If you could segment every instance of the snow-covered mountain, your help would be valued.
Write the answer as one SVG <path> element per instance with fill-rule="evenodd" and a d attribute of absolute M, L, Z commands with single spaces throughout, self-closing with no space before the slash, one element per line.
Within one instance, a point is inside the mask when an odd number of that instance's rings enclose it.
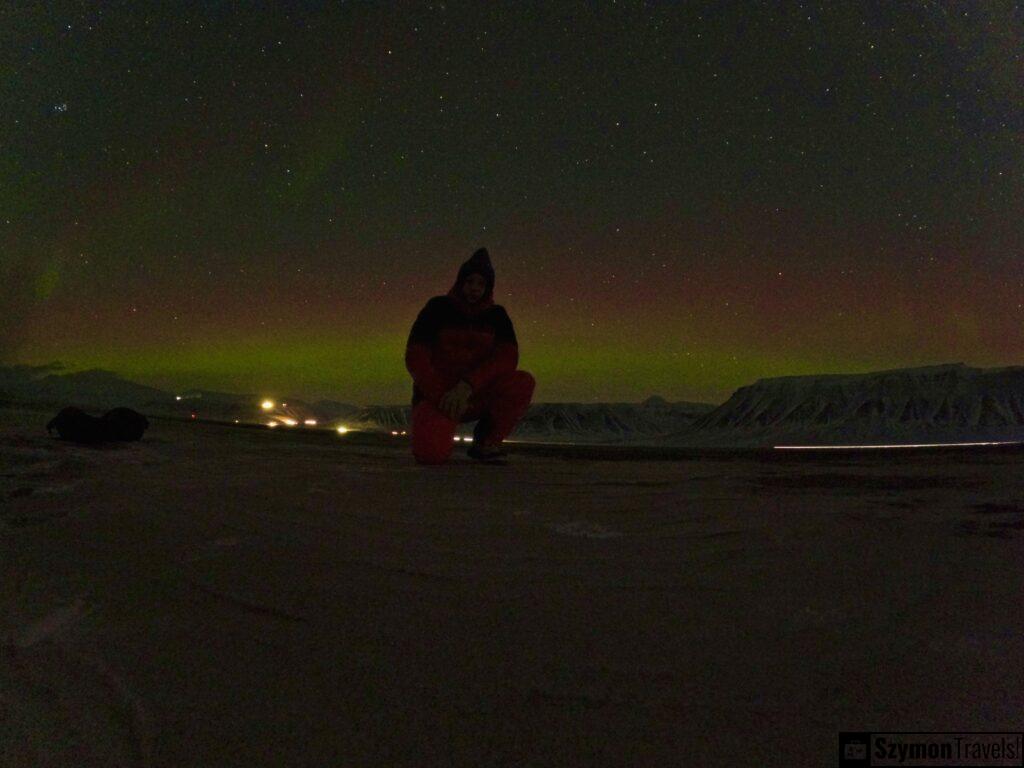
<path fill-rule="evenodd" d="M 321 422 L 326 423 L 339 421 L 347 419 L 360 410 L 359 406 L 350 403 L 346 403 L 330 400 L 320 400 L 311 404 L 310 408 L 315 415 Z"/>
<path fill-rule="evenodd" d="M 708 404 L 684 402 L 670 403 L 659 397 L 651 397 L 641 403 L 541 403 L 531 406 L 511 437 L 515 439 L 546 441 L 606 443 L 617 442 L 632 442 L 666 435 L 690 425 L 699 416 L 712 410 L 715 406 Z M 366 406 L 346 418 L 346 424 L 353 428 L 384 431 L 408 429 L 411 411 L 409 406 L 385 405 Z M 459 434 L 471 434 L 473 423 L 460 425 Z"/>
<path fill-rule="evenodd" d="M 346 425 L 358 429 L 379 431 L 400 430 L 407 430 L 411 416 L 411 406 L 387 405 L 373 405 L 360 408 L 346 418 Z"/>
<path fill-rule="evenodd" d="M 958 363 L 866 373 L 794 376 L 763 379 L 737 390 L 728 401 L 697 419 L 689 427 L 665 439 L 666 443 L 684 445 L 766 445 L 798 442 L 812 444 L 889 443 L 1024 439 L 1024 366 L 982 369 Z"/>
<path fill-rule="evenodd" d="M 680 402 L 670 403 L 655 395 L 640 403 L 541 403 L 532 405 L 511 437 L 522 439 L 576 442 L 634 442 L 673 433 L 688 427 L 700 416 L 714 409 L 713 405 L 704 403 Z"/>
<path fill-rule="evenodd" d="M 639 403 L 533 403 L 511 438 L 557 442 L 739 447 L 787 444 L 841 444 L 1024 440 L 1024 366 L 978 369 L 959 363 L 858 374 L 831 374 L 769 378 L 739 389 L 719 407 L 704 403 L 668 402 L 656 396 Z M 130 406 L 152 416 L 174 416 L 247 423 L 274 420 L 303 426 L 307 420 L 327 429 L 339 425 L 374 431 L 409 430 L 409 405 L 358 405 L 326 400 L 310 403 L 291 398 L 263 411 L 259 395 L 192 390 L 173 394 L 129 381 L 109 371 L 96 370 L 62 374 L 60 366 L 0 366 L 0 401 L 33 403 L 51 408 L 72 404 L 96 411 L 118 406 Z M 470 434 L 473 424 L 461 425 L 459 434 Z"/>

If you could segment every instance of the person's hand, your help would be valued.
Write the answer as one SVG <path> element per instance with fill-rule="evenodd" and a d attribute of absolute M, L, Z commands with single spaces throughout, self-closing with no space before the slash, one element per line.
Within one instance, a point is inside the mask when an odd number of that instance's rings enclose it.
<path fill-rule="evenodd" d="M 439 409 L 453 420 L 457 421 L 468 408 L 470 396 L 472 395 L 472 388 L 465 380 L 460 380 L 455 386 L 444 394 L 439 403 Z"/>

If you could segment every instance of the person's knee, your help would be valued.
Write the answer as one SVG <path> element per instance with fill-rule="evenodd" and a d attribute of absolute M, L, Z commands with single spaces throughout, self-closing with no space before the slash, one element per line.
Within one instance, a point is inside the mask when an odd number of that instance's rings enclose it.
<path fill-rule="evenodd" d="M 504 373 L 492 382 L 491 388 L 504 391 L 511 390 L 532 392 L 535 387 L 536 382 L 532 374 L 526 371 L 518 369 Z"/>
<path fill-rule="evenodd" d="M 536 384 L 536 380 L 532 374 L 526 371 L 518 370 L 514 372 L 515 379 L 514 386 L 515 390 L 523 399 L 528 400 L 532 399 Z"/>

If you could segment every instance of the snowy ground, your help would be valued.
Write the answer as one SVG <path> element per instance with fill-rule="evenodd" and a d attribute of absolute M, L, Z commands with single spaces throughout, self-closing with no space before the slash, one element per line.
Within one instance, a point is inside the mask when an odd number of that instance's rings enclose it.
<path fill-rule="evenodd" d="M 835 765 L 838 730 L 1020 730 L 1024 721 L 1024 452 L 761 458 L 752 455 L 621 462 L 520 452 L 509 466 L 415 466 L 403 443 L 159 421 L 140 444 L 93 450 L 49 440 L 41 427 L 46 415 L 0 409 L 0 766 L 506 766 Z"/>

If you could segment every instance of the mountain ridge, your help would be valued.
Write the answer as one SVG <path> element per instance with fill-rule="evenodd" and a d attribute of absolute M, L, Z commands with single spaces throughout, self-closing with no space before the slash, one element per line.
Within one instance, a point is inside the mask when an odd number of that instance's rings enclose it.
<path fill-rule="evenodd" d="M 751 447 L 797 442 L 804 444 L 841 444 L 1024 440 L 1024 366 L 972 367 L 960 362 L 858 373 L 828 373 L 765 377 L 737 389 L 722 405 L 669 400 L 655 394 L 638 403 L 533 403 L 511 437 L 515 439 L 639 445 L 720 446 Z M 130 381 L 102 368 L 61 374 L 59 364 L 40 366 L 0 366 L 0 399 L 57 407 L 70 404 L 101 409 L 126 405 L 150 414 L 225 420 L 319 426 L 346 425 L 354 429 L 381 431 L 409 430 L 410 405 L 360 405 L 331 400 L 312 402 L 292 398 L 263 410 L 259 396 L 192 389 L 176 395 Z M 468 434 L 472 425 L 460 425 L 459 434 Z"/>
<path fill-rule="evenodd" d="M 764 378 L 736 390 L 727 401 L 695 421 L 691 426 L 663 439 L 664 443 L 693 445 L 712 444 L 761 445 L 790 439 L 814 443 L 863 440 L 948 441 L 957 439 L 1024 438 L 1024 366 L 976 368 L 960 363 L 938 365 L 851 374 L 818 374 Z"/>

